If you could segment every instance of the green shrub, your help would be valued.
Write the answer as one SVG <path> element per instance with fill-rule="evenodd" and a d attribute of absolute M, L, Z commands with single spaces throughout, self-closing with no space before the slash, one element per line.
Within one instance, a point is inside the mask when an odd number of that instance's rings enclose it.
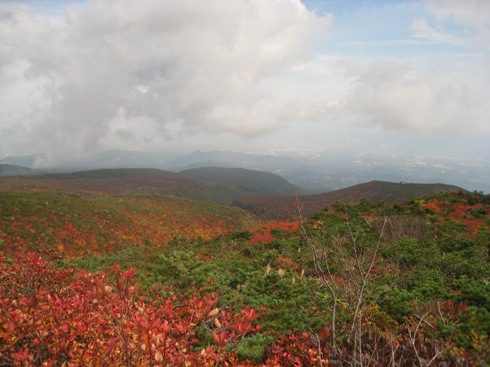
<path fill-rule="evenodd" d="M 263 357 L 265 352 L 266 346 L 274 340 L 274 337 L 265 335 L 261 333 L 258 333 L 251 336 L 245 338 L 241 340 L 237 346 L 238 353 L 239 359 L 246 359 L 254 361 L 255 363 L 259 363 L 263 362 Z"/>

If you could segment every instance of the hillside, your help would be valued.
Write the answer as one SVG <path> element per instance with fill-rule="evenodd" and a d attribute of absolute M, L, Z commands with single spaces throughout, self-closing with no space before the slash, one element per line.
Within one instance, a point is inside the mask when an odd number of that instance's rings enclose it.
<path fill-rule="evenodd" d="M 298 216 L 298 203 L 301 208 L 301 212 L 303 216 L 308 216 L 312 213 L 321 211 L 327 206 L 337 201 L 346 203 L 357 202 L 361 200 L 366 200 L 371 202 L 391 204 L 399 203 L 412 198 L 417 197 L 444 192 L 458 192 L 464 190 L 456 186 L 441 184 L 396 183 L 381 181 L 373 181 L 334 191 L 321 194 L 303 196 L 271 195 L 257 195 L 242 197 L 235 201 L 234 205 L 244 209 L 262 218 L 269 219 L 280 219 L 297 220 Z"/>
<path fill-rule="evenodd" d="M 37 251 L 10 251 L 0 258 L 0 365 L 13 366 L 53 365 L 130 366 L 168 365 L 270 367 L 295 365 L 302 366 L 457 366 L 480 367 L 490 364 L 490 268 L 488 248 L 490 225 L 490 197 L 477 193 L 437 194 L 393 205 L 364 202 L 336 206 L 313 216 L 314 220 L 298 223 L 268 222 L 254 228 L 250 227 L 250 216 L 235 208 L 160 196 L 140 195 L 69 198 L 45 192 L 0 192 L 0 242 L 10 250 L 23 246 Z M 223 227 L 238 229 L 231 232 L 199 232 Z M 176 239 L 164 242 L 173 235 Z"/>
<path fill-rule="evenodd" d="M 116 195 L 135 193 L 163 195 L 168 195 L 223 204 L 230 204 L 236 199 L 244 195 L 259 194 L 291 194 L 304 192 L 301 188 L 294 186 L 286 180 L 271 173 L 250 170 L 225 168 L 205 168 L 189 170 L 178 173 L 156 169 L 140 168 L 120 168 L 118 169 L 105 169 L 91 170 L 68 173 L 57 173 L 31 176 L 27 177 L 5 177 L 0 179 L 0 190 L 45 190 L 62 193 L 69 196 L 97 195 L 101 194 Z"/>
<path fill-rule="evenodd" d="M 14 165 L 15 164 L 0 163 L 0 177 L 5 176 L 22 176 L 38 174 L 42 173 L 43 172 L 37 170 L 22 166 Z"/>
<path fill-rule="evenodd" d="M 230 199 L 246 195 L 255 194 L 292 195 L 305 193 L 305 190 L 292 184 L 285 179 L 273 173 L 237 168 L 211 167 L 202 167 L 180 171 L 179 174 L 198 180 L 216 188 L 220 187 L 219 191 L 222 197 L 225 193 Z M 217 198 L 218 202 L 223 198 Z"/>
<path fill-rule="evenodd" d="M 22 246 L 56 253 L 60 256 L 79 256 L 95 253 L 109 253 L 129 244 L 139 246 L 150 244 L 155 247 L 164 248 L 171 239 L 180 237 L 189 239 L 210 238 L 232 231 L 241 231 L 255 228 L 258 224 L 253 217 L 240 209 L 211 203 L 158 195 L 144 195 L 106 196 L 95 195 L 87 197 L 68 197 L 50 192 L 5 192 L 0 192 L 0 238 L 3 242 L 4 250 L 9 253 Z"/>
<path fill-rule="evenodd" d="M 111 195 L 142 194 L 165 195 L 180 197 L 209 202 L 213 201 L 211 189 L 206 185 L 195 180 L 171 172 L 154 169 L 102 169 L 98 170 L 85 171 L 70 173 L 61 173 L 22 177 L 6 177 L 0 178 L 0 191 L 10 190 L 25 191 L 48 191 L 59 195 L 77 197 L 91 195 Z"/>
<path fill-rule="evenodd" d="M 55 173 L 43 175 L 42 177 L 56 179 L 104 179 L 128 177 L 136 177 L 159 178 L 179 178 L 179 175 L 173 172 L 156 169 L 146 168 L 118 168 L 116 169 L 101 169 L 80 171 L 68 173 Z"/>

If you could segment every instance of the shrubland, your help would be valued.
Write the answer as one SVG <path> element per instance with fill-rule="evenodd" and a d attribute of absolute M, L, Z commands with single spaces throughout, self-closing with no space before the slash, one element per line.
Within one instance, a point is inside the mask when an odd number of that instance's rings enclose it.
<path fill-rule="evenodd" d="M 159 365 L 258 366 L 482 366 L 490 364 L 490 267 L 489 263 L 490 197 L 476 192 L 427 196 L 392 205 L 376 204 L 365 201 L 349 204 L 336 202 L 307 218 L 302 217 L 299 199 L 297 222 L 265 222 L 261 225 L 231 229 L 209 236 L 176 235 L 162 242 L 151 236 L 144 238 L 145 227 L 141 226 L 140 241 L 125 238 L 106 251 L 81 252 L 76 257 L 55 246 L 44 252 L 40 243 L 36 245 L 36 233 L 43 233 L 39 227 L 15 223 L 16 237 L 28 236 L 30 246 L 12 246 L 16 238 L 10 234 L 12 209 L 6 215 L 2 208 L 2 237 L 6 251 L 0 263 L 0 365 L 37 366 L 155 366 Z M 151 208 L 151 198 L 146 198 L 142 208 Z M 19 199 L 15 206 L 18 213 L 24 213 Z M 137 201 L 134 197 L 124 205 L 135 206 Z M 92 241 L 103 241 L 100 230 Z M 37 236 L 42 242 L 52 238 Z M 127 222 L 139 226 L 143 222 Z"/>

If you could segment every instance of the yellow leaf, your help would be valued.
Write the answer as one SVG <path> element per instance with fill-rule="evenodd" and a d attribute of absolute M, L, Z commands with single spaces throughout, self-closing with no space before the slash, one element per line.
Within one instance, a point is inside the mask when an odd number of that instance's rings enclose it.
<path fill-rule="evenodd" d="M 163 356 L 161 352 L 157 350 L 155 353 L 155 360 L 158 362 L 162 362 L 163 360 Z"/>
<path fill-rule="evenodd" d="M 222 327 L 222 324 L 220 322 L 216 317 L 214 320 L 214 322 L 215 326 L 219 329 L 223 328 Z"/>
<path fill-rule="evenodd" d="M 219 312 L 219 308 L 215 308 L 209 312 L 208 317 L 215 317 L 217 316 Z"/>

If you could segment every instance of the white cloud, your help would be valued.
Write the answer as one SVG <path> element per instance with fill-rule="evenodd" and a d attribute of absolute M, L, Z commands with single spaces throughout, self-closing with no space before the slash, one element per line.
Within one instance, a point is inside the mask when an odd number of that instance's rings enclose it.
<path fill-rule="evenodd" d="M 410 30 L 413 31 L 415 37 L 428 40 L 433 42 L 440 43 L 447 43 L 455 45 L 463 45 L 464 41 L 461 39 L 444 31 L 439 29 L 435 29 L 430 25 L 426 19 L 415 19 L 410 26 Z"/>
<path fill-rule="evenodd" d="M 448 135 L 477 130 L 490 132 L 488 121 L 490 108 L 485 102 L 490 96 L 490 77 L 488 68 L 475 66 L 475 70 L 470 71 L 460 70 L 447 59 L 442 58 L 423 67 L 397 61 L 378 61 L 367 65 L 358 73 L 355 82 L 346 98 L 342 113 L 353 121 L 378 125 L 390 129 L 408 131 L 423 135 Z"/>
<path fill-rule="evenodd" d="M 405 136 L 415 146 L 420 136 L 422 142 L 439 135 L 489 133 L 490 100 L 489 23 L 490 11 L 485 1 L 428 1 L 416 4 L 417 12 L 406 6 L 393 6 L 390 14 L 399 18 L 388 20 L 381 4 L 368 11 L 362 7 L 354 18 L 340 12 L 335 24 L 340 26 L 324 38 L 332 18 L 309 12 L 299 0 L 140 0 L 98 0 L 78 1 L 67 7 L 62 15 L 56 8 L 44 13 L 40 4 L 52 1 L 30 0 L 18 7 L 19 1 L 0 2 L 0 156 L 8 152 L 19 154 L 47 152 L 56 160 L 81 160 L 104 149 L 193 149 L 200 144 L 212 149 L 252 149 L 305 147 L 346 146 L 345 140 L 360 138 L 359 149 L 371 138 L 385 143 L 395 136 Z M 341 35 L 350 30 L 350 38 Z M 372 36 L 363 38 L 364 30 Z"/>
<path fill-rule="evenodd" d="M 490 24 L 490 2 L 483 0 L 465 0 L 464 2 L 459 0 L 426 0 L 426 3 L 430 11 L 431 11 L 440 19 L 451 18 L 455 21 L 460 22 L 479 27 L 488 27 Z"/>
<path fill-rule="evenodd" d="M 25 152 L 49 152 L 53 158 L 66 160 L 81 159 L 99 150 L 101 142 L 135 139 L 141 142 L 152 137 L 171 138 L 178 135 L 220 131 L 246 136 L 252 136 L 276 129 L 281 123 L 277 115 L 278 101 L 274 101 L 263 79 L 286 71 L 291 67 L 310 58 L 313 39 L 330 26 L 330 18 L 310 13 L 299 0 L 264 1 L 260 0 L 211 0 L 205 1 L 179 0 L 113 0 L 90 0 L 85 3 L 67 6 L 65 18 L 56 21 L 31 13 L 28 8 L 11 5 L 0 6 L 0 130 L 6 151 L 13 146 Z"/>
<path fill-rule="evenodd" d="M 449 22 L 465 27 L 467 31 L 473 35 L 474 44 L 478 47 L 490 52 L 490 2 L 485 0 L 467 0 L 463 1 L 455 0 L 426 0 L 427 8 L 441 24 Z"/>
<path fill-rule="evenodd" d="M 344 97 L 337 110 L 339 118 L 346 122 L 352 122 L 365 125 L 375 125 L 388 129 L 424 136 L 453 135 L 478 132 L 486 134 L 490 133 L 490 106 L 487 102 L 490 98 L 490 22 L 490 2 L 477 0 L 462 1 L 456 0 L 429 0 L 425 2 L 427 18 L 418 18 L 411 21 L 410 28 L 413 36 L 441 45 L 449 45 L 442 51 L 436 51 L 430 56 L 418 56 L 414 52 L 412 60 L 394 59 L 377 59 L 370 61 L 347 58 L 339 62 L 346 75 L 345 84 L 349 85 L 349 91 Z"/>

